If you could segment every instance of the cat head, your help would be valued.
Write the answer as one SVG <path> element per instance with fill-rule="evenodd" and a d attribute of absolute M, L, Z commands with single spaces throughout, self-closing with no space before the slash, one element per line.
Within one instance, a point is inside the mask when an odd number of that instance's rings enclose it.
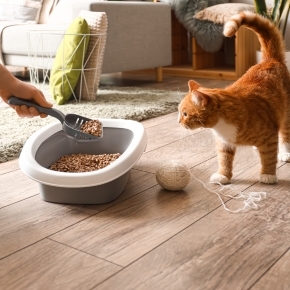
<path fill-rule="evenodd" d="M 216 98 L 205 93 L 204 91 L 210 91 L 208 90 L 203 90 L 201 86 L 196 82 L 192 80 L 188 81 L 189 91 L 179 105 L 178 109 L 179 113 L 178 118 L 178 122 L 184 127 L 191 130 L 202 127 L 209 128 L 214 126 L 218 120 L 218 104 Z"/>

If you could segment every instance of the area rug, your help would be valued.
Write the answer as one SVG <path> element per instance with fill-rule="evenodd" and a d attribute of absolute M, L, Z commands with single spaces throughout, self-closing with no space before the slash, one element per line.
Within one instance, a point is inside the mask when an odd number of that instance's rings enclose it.
<path fill-rule="evenodd" d="M 65 114 L 72 113 L 78 114 L 92 119 L 103 118 L 114 118 L 129 119 L 139 121 L 167 114 L 176 111 L 180 98 L 180 92 L 176 91 L 154 90 L 129 87 L 103 87 L 101 86 L 98 91 L 96 101 L 91 101 L 71 102 L 62 106 L 54 104 L 54 108 L 58 109 Z M 43 119 L 38 117 L 32 118 L 19 118 L 14 111 L 6 104 L 0 101 L 0 163 L 8 161 L 19 157 L 19 154 L 25 142 L 33 133 L 47 124 L 54 122 L 60 122 L 54 118 L 49 116 Z M 48 100 L 54 103 L 48 94 L 45 94 Z"/>

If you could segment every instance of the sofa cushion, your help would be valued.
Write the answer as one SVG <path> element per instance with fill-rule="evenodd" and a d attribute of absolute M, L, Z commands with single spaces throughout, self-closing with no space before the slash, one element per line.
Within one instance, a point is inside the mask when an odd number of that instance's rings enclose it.
<path fill-rule="evenodd" d="M 71 8 L 71 0 L 59 0 L 58 3 L 49 16 L 47 20 L 48 25 L 49 24 L 62 23 L 70 23 L 73 19 Z"/>
<path fill-rule="evenodd" d="M 61 105 L 65 103 L 69 100 L 78 81 L 81 71 L 83 64 L 85 54 L 88 46 L 90 30 L 87 21 L 81 17 L 77 17 L 71 24 L 66 31 L 62 41 L 58 49 L 53 65 L 50 78 L 50 91 L 57 104 Z"/>
<path fill-rule="evenodd" d="M 53 10 L 56 5 L 58 1 L 59 0 L 43 0 L 41 11 L 40 10 L 39 23 L 42 24 L 47 23 L 49 16 Z"/>
<path fill-rule="evenodd" d="M 76 0 L 72 2 L 71 0 L 58 0 L 58 2 L 56 6 L 51 13 L 48 18 L 47 23 L 51 24 L 62 23 L 69 23 L 78 15 L 74 15 L 73 12 L 72 6 L 73 6 L 79 2 L 82 2 L 82 0 Z M 105 1 L 109 1 L 107 0 L 96 0 L 96 2 Z M 89 6 L 88 9 L 81 9 L 84 10 L 90 10 Z M 87 2 L 85 5 L 90 2 Z"/>
<path fill-rule="evenodd" d="M 0 0 L 0 21 L 4 21 L 25 22 L 34 22 L 38 23 L 40 11 L 42 7 L 42 4 L 43 0 L 25 0 L 27 1 L 18 0 L 10 1 Z"/>

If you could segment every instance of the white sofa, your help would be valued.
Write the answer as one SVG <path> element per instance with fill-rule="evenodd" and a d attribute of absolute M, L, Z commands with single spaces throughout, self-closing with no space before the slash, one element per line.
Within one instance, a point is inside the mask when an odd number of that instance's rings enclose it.
<path fill-rule="evenodd" d="M 0 59 L 3 64 L 8 66 L 29 67 L 27 39 L 27 30 L 65 30 L 69 23 L 78 15 L 81 10 L 86 10 L 106 13 L 108 20 L 107 38 L 102 69 L 102 73 L 110 73 L 137 70 L 152 68 L 156 68 L 158 82 L 162 80 L 162 66 L 166 66 L 171 64 L 171 9 L 169 5 L 164 3 L 144 2 L 77 0 L 44 0 L 40 12 L 38 23 L 17 23 L 13 21 L 0 21 L 0 32 L 1 36 L 0 55 Z"/>

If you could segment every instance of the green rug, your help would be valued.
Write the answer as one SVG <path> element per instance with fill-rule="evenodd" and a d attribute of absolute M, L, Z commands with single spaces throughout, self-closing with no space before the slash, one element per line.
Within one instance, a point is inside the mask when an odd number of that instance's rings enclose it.
<path fill-rule="evenodd" d="M 128 119 L 140 121 L 170 113 L 176 111 L 180 98 L 180 92 L 176 91 L 153 90 L 130 87 L 101 87 L 98 91 L 96 101 L 91 101 L 73 102 L 60 106 L 54 104 L 54 108 L 58 109 L 65 114 L 72 113 L 78 114 L 92 119 L 103 118 L 115 118 Z M 25 142 L 29 137 L 33 133 L 42 127 L 49 123 L 58 122 L 55 118 L 49 116 L 44 119 L 38 117 L 34 118 L 19 118 L 14 111 L 6 104 L 0 101 L 0 163 L 2 163 L 17 158 Z M 49 96 L 46 96 L 48 100 L 54 103 Z"/>

